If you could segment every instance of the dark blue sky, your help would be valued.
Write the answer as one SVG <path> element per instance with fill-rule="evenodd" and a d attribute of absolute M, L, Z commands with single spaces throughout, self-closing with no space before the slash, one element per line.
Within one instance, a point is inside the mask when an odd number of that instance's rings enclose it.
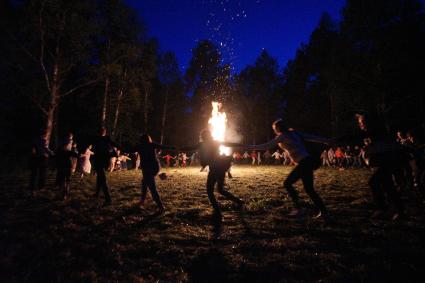
<path fill-rule="evenodd" d="M 283 67 L 289 59 L 293 58 L 296 50 L 302 43 L 307 41 L 311 33 L 316 26 L 322 13 L 326 11 L 335 19 L 339 19 L 345 0 L 126 0 L 130 5 L 137 9 L 147 26 L 149 34 L 158 39 L 162 51 L 172 51 L 177 55 L 182 71 L 184 71 L 191 57 L 191 49 L 195 46 L 197 41 L 203 39 L 211 39 L 219 46 L 222 52 L 224 62 L 232 64 L 235 72 L 239 72 L 245 66 L 253 63 L 263 48 L 279 60 L 279 64 Z"/>

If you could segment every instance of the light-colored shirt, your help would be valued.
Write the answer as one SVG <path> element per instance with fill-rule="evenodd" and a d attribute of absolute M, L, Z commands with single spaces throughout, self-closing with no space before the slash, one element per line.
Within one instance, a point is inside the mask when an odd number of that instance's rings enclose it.
<path fill-rule="evenodd" d="M 250 146 L 250 149 L 259 150 L 265 150 L 273 147 L 278 146 L 283 149 L 288 151 L 291 159 L 298 163 L 302 160 L 310 155 L 307 150 L 304 144 L 303 139 L 307 141 L 322 143 L 328 143 L 329 139 L 325 138 L 300 132 L 292 131 L 286 131 L 276 136 L 273 140 L 266 143 L 258 145 Z"/>

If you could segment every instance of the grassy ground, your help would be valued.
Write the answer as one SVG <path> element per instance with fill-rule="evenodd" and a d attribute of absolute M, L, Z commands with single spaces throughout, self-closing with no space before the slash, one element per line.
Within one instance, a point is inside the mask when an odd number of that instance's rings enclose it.
<path fill-rule="evenodd" d="M 278 167 L 234 167 L 233 172 L 234 178 L 227 181 L 231 191 L 246 202 L 246 209 L 240 213 L 226 200 L 220 199 L 224 216 L 221 236 L 214 239 L 210 209 L 204 186 L 207 174 L 198 172 L 199 168 L 165 169 L 168 179 L 156 181 L 167 210 L 165 214 L 157 217 L 153 215 L 155 206 L 149 198 L 144 209 L 138 207 L 140 172 L 133 171 L 114 172 L 108 176 L 112 189 L 113 206 L 101 208 L 102 200 L 93 199 L 95 177 L 73 180 L 70 200 L 64 203 L 50 185 L 34 199 L 24 193 L 28 176 L 2 176 L 0 180 L 0 260 L 1 282 L 25 281 L 103 282 L 116 281 L 145 282 L 177 282 L 181 281 L 210 282 L 222 281 L 241 282 L 276 282 L 311 281 L 334 282 L 391 281 L 423 281 L 425 271 L 425 224 L 423 214 L 424 203 L 419 194 L 412 192 L 405 193 L 405 200 L 409 205 L 410 219 L 400 222 L 391 222 L 388 216 L 378 220 L 370 220 L 369 215 L 373 212 L 367 182 L 368 170 L 345 170 L 321 169 L 316 172 L 316 187 L 334 216 L 332 223 L 311 219 L 313 210 L 309 209 L 303 217 L 292 219 L 285 216 L 292 208 L 282 188 L 282 182 L 290 168 Z M 51 174 L 49 184 L 54 180 Z"/>

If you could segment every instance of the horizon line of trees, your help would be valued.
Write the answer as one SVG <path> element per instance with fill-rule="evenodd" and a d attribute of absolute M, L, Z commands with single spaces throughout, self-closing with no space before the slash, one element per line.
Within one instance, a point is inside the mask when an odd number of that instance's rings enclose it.
<path fill-rule="evenodd" d="M 174 52 L 161 52 L 157 40 L 148 37 L 146 29 L 137 12 L 122 0 L 24 0 L 20 1 L 8 0 L 0 3 L 0 30 L 2 41 L 0 49 L 2 55 L 0 93 L 2 136 L 2 154 L 24 151 L 33 136 L 41 129 L 46 130 L 53 145 L 68 131 L 74 132 L 83 140 L 96 133 L 100 126 L 106 127 L 113 138 L 125 145 L 134 144 L 140 132 L 148 132 L 159 142 L 180 145 L 196 142 L 200 130 L 207 125 L 213 99 L 222 101 L 230 123 L 230 130 L 244 142 L 260 143 L 272 137 L 271 122 L 282 116 L 291 127 L 326 135 L 338 135 L 348 133 L 353 127 L 353 112 L 361 110 L 371 113 L 386 127 L 388 132 L 423 125 L 425 115 L 425 52 L 425 16 L 421 0 L 393 0 L 385 1 L 347 0 L 339 23 L 324 13 L 308 42 L 299 47 L 294 58 L 283 67 L 264 49 L 255 61 L 236 74 L 231 74 L 229 62 L 223 62 L 219 47 L 213 42 L 201 39 L 192 50 L 192 57 L 185 73 L 181 72 Z"/>

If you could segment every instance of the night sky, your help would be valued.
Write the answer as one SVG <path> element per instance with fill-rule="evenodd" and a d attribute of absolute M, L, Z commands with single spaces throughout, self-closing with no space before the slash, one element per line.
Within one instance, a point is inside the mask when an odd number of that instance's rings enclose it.
<path fill-rule="evenodd" d="M 289 59 L 293 58 L 296 50 L 302 43 L 307 41 L 311 33 L 316 26 L 322 13 L 326 11 L 335 19 L 339 19 L 345 0 L 205 0 L 126 0 L 129 4 L 137 9 L 146 25 L 150 36 L 157 38 L 162 51 L 173 51 L 177 56 L 182 70 L 184 71 L 191 57 L 191 50 L 196 44 L 198 40 L 207 39 L 213 40 L 220 47 L 224 62 L 232 65 L 234 72 L 238 72 L 247 65 L 253 63 L 264 47 L 279 63 L 283 67 Z"/>

